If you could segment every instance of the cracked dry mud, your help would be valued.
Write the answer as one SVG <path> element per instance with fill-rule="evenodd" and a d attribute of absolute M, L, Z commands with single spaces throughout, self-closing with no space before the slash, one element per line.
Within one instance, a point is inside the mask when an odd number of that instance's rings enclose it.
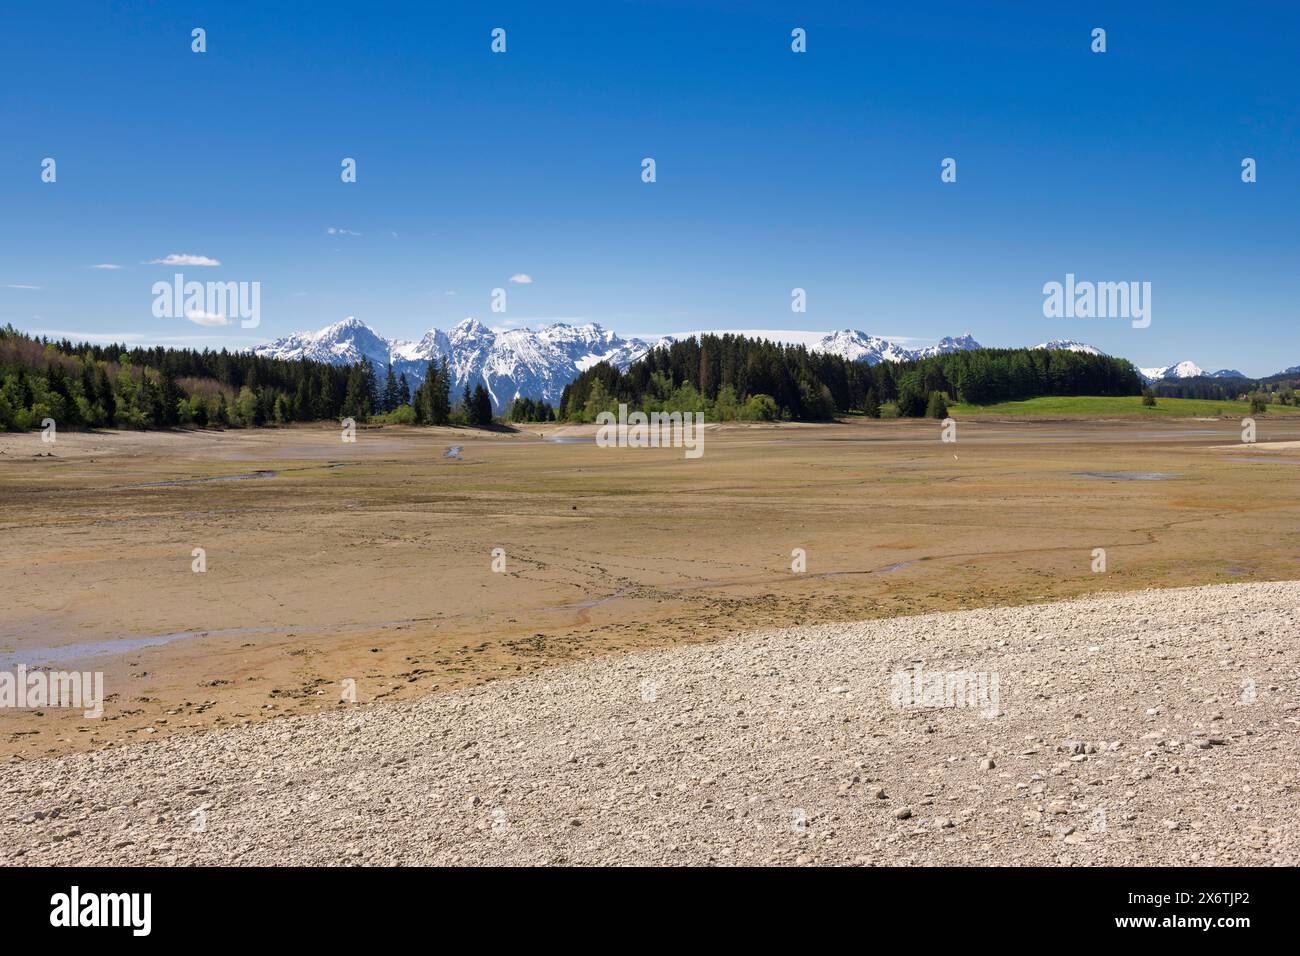
<path fill-rule="evenodd" d="M 675 649 L 602 657 L 487 686 L 390 704 L 345 706 L 334 712 L 19 763 L 0 769 L 0 851 L 6 864 L 1297 864 L 1300 735 L 1297 630 L 1300 581 L 1130 592 L 1061 603 L 790 628 Z M 999 711 L 992 719 L 971 708 L 897 708 L 891 701 L 891 676 L 919 662 L 926 671 L 972 671 L 998 675 Z"/>

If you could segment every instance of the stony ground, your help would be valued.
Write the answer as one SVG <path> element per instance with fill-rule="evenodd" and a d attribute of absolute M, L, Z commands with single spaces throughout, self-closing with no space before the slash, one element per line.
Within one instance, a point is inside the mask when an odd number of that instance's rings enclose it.
<path fill-rule="evenodd" d="M 678 449 L 618 449 L 542 440 L 537 433 L 369 426 L 347 444 L 332 423 L 262 429 L 70 432 L 48 447 L 37 433 L 0 434 L 0 669 L 72 659 L 87 648 L 113 649 L 93 660 L 109 696 L 103 720 L 86 721 L 73 712 L 0 711 L 0 760 L 44 757 L 330 710 L 326 690 L 355 677 L 362 702 L 409 700 L 539 672 L 592 657 L 698 644 L 762 629 L 1070 600 L 1092 593 L 1299 579 L 1300 496 L 1277 493 L 1296 477 L 1300 453 L 1275 445 L 1300 439 L 1300 415 L 1260 419 L 1256 452 L 1240 449 L 1239 421 L 960 421 L 958 445 L 943 443 L 935 421 L 858 419 L 837 423 L 732 423 L 708 429 L 705 457 L 688 462 Z M 1097 547 L 1107 553 L 1106 573 L 1092 572 Z M 791 572 L 796 550 L 806 556 L 806 573 Z M 1162 480 L 1126 480 L 1127 473 L 1175 476 Z M 538 426 L 572 439 L 574 426 Z M 504 573 L 493 570 L 496 549 L 506 552 Z M 203 548 L 206 571 L 194 571 L 196 548 Z"/>
<path fill-rule="evenodd" d="M 1136 592 L 1055 604 L 784 629 L 666 651 L 605 657 L 479 688 L 386 705 L 343 705 L 335 712 L 22 763 L 0 768 L 0 858 L 6 864 L 1251 864 L 1300 864 L 1299 581 Z M 968 671 L 997 677 L 997 708 L 895 706 L 892 676 L 920 664 L 925 672 Z"/>

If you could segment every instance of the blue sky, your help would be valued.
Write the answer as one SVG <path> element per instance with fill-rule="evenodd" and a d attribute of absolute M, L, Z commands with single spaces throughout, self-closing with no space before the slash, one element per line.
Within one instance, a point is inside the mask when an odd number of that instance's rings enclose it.
<path fill-rule="evenodd" d="M 1075 337 L 1148 366 L 1186 360 L 1263 375 L 1299 363 L 1300 191 L 1294 168 L 1300 156 L 1300 14 L 1294 4 L 871 4 L 672 3 L 502 4 L 81 2 L 8 5 L 0 40 L 0 322 L 72 337 L 239 347 L 355 315 L 390 337 L 412 338 L 472 315 L 493 326 L 593 320 L 626 335 L 701 329 L 854 329 L 920 341 L 969 332 L 990 346 Z M 152 285 L 179 270 L 153 261 L 177 254 L 210 257 L 219 267 L 182 267 L 186 279 L 261 282 L 261 328 L 213 328 L 151 315 Z M 1135 330 L 1123 319 L 1045 319 L 1041 286 L 1070 272 L 1084 280 L 1152 282 L 1152 326 Z M 509 289 L 507 313 L 489 311 L 494 287 Z M 358 160 L 358 182 L 340 182 L 342 157 Z M 792 28 L 807 29 L 808 53 L 790 52 Z M 791 313 L 791 288 L 807 289 L 808 312 Z M 942 158 L 957 159 L 957 183 L 940 183 Z M 191 53 L 191 28 L 206 29 L 208 53 Z M 1107 53 L 1090 52 L 1092 28 L 1107 29 Z M 42 158 L 57 159 L 57 183 L 40 182 Z M 1259 182 L 1240 182 L 1245 156 L 1257 159 Z M 507 30 L 507 53 L 490 52 L 492 28 Z M 641 182 L 641 159 L 656 159 L 657 183 Z"/>

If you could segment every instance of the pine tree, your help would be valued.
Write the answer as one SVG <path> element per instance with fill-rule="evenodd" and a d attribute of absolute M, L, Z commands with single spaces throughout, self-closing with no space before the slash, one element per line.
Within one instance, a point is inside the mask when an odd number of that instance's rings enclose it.
<path fill-rule="evenodd" d="M 92 407 L 98 402 L 98 396 L 92 363 L 88 360 L 83 364 L 81 380 L 82 392 L 87 404 Z"/>
<path fill-rule="evenodd" d="M 476 427 L 487 427 L 492 424 L 493 413 L 490 395 L 484 386 L 480 382 L 475 387 L 469 406 L 469 423 Z"/>
<path fill-rule="evenodd" d="M 97 381 L 99 400 L 104 412 L 104 424 L 110 427 L 116 423 L 117 405 L 114 393 L 106 368 L 102 364 L 97 371 Z"/>
<path fill-rule="evenodd" d="M 382 412 L 382 390 L 380 386 L 372 364 L 363 358 L 360 362 L 365 383 L 364 406 L 364 414 L 368 417 L 371 412 Z"/>
<path fill-rule="evenodd" d="M 163 413 L 163 424 L 170 426 L 177 424 L 179 419 L 177 404 L 181 398 L 182 394 L 171 368 L 164 364 L 161 375 L 160 396 Z"/>
<path fill-rule="evenodd" d="M 379 409 L 385 413 L 393 411 L 397 407 L 399 395 L 397 383 L 391 362 L 387 366 L 386 379 L 382 395 L 382 403 Z"/>
<path fill-rule="evenodd" d="M 404 371 L 400 377 L 397 387 L 397 406 L 410 405 L 412 401 L 410 388 Z"/>
<path fill-rule="evenodd" d="M 346 393 L 341 411 L 343 416 L 352 418 L 358 421 L 364 421 L 368 416 L 368 385 L 366 371 L 370 364 L 363 361 L 353 366 L 347 381 Z"/>
<path fill-rule="evenodd" d="M 431 361 L 431 378 L 434 382 L 430 395 L 431 414 L 430 419 L 433 425 L 446 425 L 450 420 L 450 371 L 449 360 L 445 357 L 435 370 Z"/>

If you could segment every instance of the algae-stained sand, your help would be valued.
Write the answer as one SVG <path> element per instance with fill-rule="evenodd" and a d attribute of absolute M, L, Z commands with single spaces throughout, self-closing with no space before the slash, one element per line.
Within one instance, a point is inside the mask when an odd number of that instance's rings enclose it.
<path fill-rule="evenodd" d="M 941 443 L 938 422 L 710 426 L 702 458 L 688 461 L 679 449 L 598 448 L 581 427 L 532 426 L 515 433 L 443 429 L 363 428 L 349 445 L 332 426 L 215 432 L 61 434 L 52 448 L 35 435 L 0 435 L 0 657 L 7 662 L 104 671 L 107 699 L 101 720 L 84 720 L 78 712 L 6 712 L 0 744 L 10 756 L 55 753 L 129 739 L 335 707 L 349 678 L 360 704 L 470 685 L 593 654 L 708 640 L 763 627 L 1043 601 L 1097 591 L 1298 576 L 1300 507 L 1294 494 L 1300 423 L 1261 421 L 1258 447 L 1240 446 L 1238 422 L 960 422 L 957 443 Z M 806 555 L 806 572 L 792 572 L 796 548 Z M 1097 548 L 1105 549 L 1105 571 L 1094 571 Z M 192 570 L 201 547 L 207 570 Z"/>

